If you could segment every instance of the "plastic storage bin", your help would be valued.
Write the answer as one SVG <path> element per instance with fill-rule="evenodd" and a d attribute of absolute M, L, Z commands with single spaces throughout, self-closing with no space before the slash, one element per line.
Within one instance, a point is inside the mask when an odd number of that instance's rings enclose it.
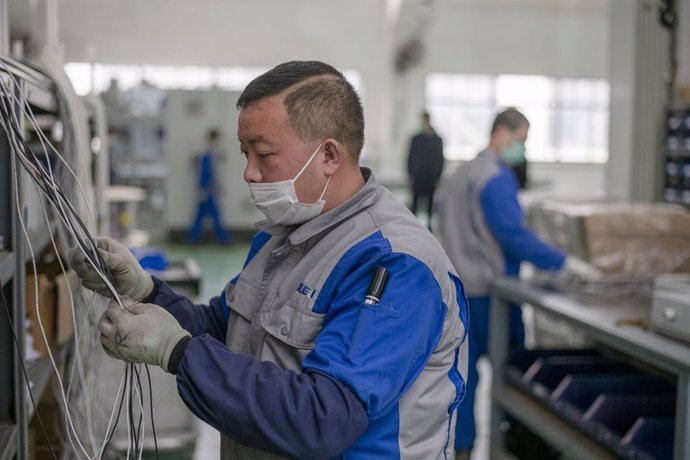
<path fill-rule="evenodd" d="M 673 417 L 675 413 L 675 396 L 671 394 L 648 394 L 644 393 L 624 394 L 615 394 L 605 393 L 598 396 L 582 417 L 582 427 L 592 434 L 595 438 L 617 451 L 622 438 L 640 417 Z"/>
<path fill-rule="evenodd" d="M 522 350 L 512 353 L 508 361 L 505 371 L 505 377 L 506 381 L 528 391 L 530 387 L 524 379 L 525 374 L 538 359 L 549 357 L 575 356 L 592 357 L 602 357 L 601 353 L 595 349 L 534 349 L 530 350 Z"/>
<path fill-rule="evenodd" d="M 639 417 L 623 438 L 620 445 L 627 453 L 626 457 L 630 459 L 641 460 L 671 460 L 673 456 L 674 432 L 674 419 L 665 417 Z"/>
<path fill-rule="evenodd" d="M 551 396 L 550 401 L 554 408 L 568 418 L 577 422 L 581 419 L 583 415 L 600 394 L 633 394 L 637 393 L 656 394 L 672 394 L 674 387 L 659 379 L 645 374 L 618 374 L 616 375 L 567 375 L 553 392 Z"/>
<path fill-rule="evenodd" d="M 537 359 L 523 376 L 523 380 L 536 397 L 548 399 L 551 394 L 568 375 L 588 375 L 592 374 L 599 375 L 631 373 L 635 371 L 627 364 L 601 356 L 551 356 Z"/>

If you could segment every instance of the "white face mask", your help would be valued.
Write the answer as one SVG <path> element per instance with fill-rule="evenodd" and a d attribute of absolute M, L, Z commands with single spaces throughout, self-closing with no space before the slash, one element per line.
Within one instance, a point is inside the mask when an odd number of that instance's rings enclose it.
<path fill-rule="evenodd" d="M 283 181 L 267 183 L 249 183 L 249 188 L 252 204 L 260 210 L 272 224 L 291 225 L 300 224 L 310 220 L 321 214 L 325 203 L 323 197 L 330 181 L 329 177 L 319 199 L 313 203 L 303 203 L 299 201 L 295 190 L 294 183 L 306 169 L 321 148 L 321 143 L 302 168 L 293 179 Z"/>

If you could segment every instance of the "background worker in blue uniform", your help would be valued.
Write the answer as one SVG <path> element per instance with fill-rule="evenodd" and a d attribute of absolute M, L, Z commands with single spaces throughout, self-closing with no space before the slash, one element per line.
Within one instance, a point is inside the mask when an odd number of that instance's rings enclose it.
<path fill-rule="evenodd" d="M 371 170 L 357 165 L 364 140 L 363 110 L 357 93 L 338 70 L 318 61 L 292 61 L 275 67 L 250 83 L 239 98 L 238 139 L 247 161 L 244 174 L 253 204 L 264 213 L 243 269 L 208 306 L 196 305 L 141 269 L 126 248 L 111 240 L 99 240 L 102 257 L 113 273 L 119 292 L 127 297 L 123 310 L 113 300 L 99 323 L 103 344 L 110 355 L 123 360 L 156 364 L 177 376 L 179 394 L 191 410 L 222 433 L 222 459 L 320 458 L 370 459 L 447 459 L 453 456 L 455 409 L 465 390 L 467 306 L 462 284 L 438 242 L 390 192 L 378 184 Z M 85 287 L 105 293 L 103 281 L 85 264 L 83 255 L 73 249 L 70 259 Z M 372 283 L 378 273 L 387 273 L 386 284 Z"/>
<path fill-rule="evenodd" d="M 215 177 L 217 164 L 219 159 L 218 143 L 220 136 L 219 130 L 213 129 L 208 131 L 207 136 L 207 147 L 195 160 L 195 165 L 198 172 L 198 187 L 199 199 L 194 220 L 188 232 L 187 237 L 188 241 L 194 243 L 198 242 L 201 236 L 204 222 L 207 218 L 211 219 L 216 237 L 218 241 L 224 244 L 230 242 L 230 233 L 224 228 L 219 208 L 219 204 L 217 196 L 219 191 L 219 187 Z"/>
<path fill-rule="evenodd" d="M 526 117 L 516 109 L 509 108 L 497 115 L 492 125 L 489 146 L 474 159 L 462 165 L 443 183 L 437 204 L 439 220 L 438 237 L 464 283 L 470 308 L 469 353 L 469 372 L 466 396 L 460 405 L 455 443 L 457 459 L 468 459 L 475 440 L 474 397 L 478 381 L 477 360 L 487 353 L 490 306 L 490 281 L 500 276 L 518 276 L 522 260 L 529 262 L 541 270 L 552 271 L 563 270 L 578 278 L 589 280 L 598 277 L 598 271 L 588 264 L 564 253 L 540 240 L 524 223 L 522 211 L 518 201 L 518 182 L 510 166 L 523 157 L 530 124 Z M 524 329 L 520 306 L 513 306 L 510 316 L 509 340 L 512 348 L 524 346 Z"/>

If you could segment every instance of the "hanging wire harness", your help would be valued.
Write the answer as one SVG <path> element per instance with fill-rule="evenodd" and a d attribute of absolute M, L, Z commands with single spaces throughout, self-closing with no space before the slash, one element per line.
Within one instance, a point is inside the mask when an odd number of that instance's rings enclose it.
<path fill-rule="evenodd" d="M 99 251 L 93 234 L 95 226 L 90 207 L 84 206 L 88 213 L 88 226 L 78 211 L 77 200 L 89 201 L 77 174 L 41 128 L 19 81 L 12 73 L 13 60 L 0 56 L 0 125 L 5 133 L 12 153 L 11 161 L 15 184 L 19 183 L 20 168 L 25 171 L 37 193 L 44 198 L 40 204 L 61 271 L 66 276 L 67 269 L 60 255 L 49 215 L 49 209 L 57 218 L 72 241 L 83 253 L 87 261 L 103 280 L 111 296 L 124 309 L 113 278 Z M 38 283 L 36 257 L 24 218 L 18 190 L 15 186 L 15 202 L 18 218 L 30 253 L 35 282 L 34 291 L 36 319 L 48 352 L 48 356 L 57 379 L 59 396 L 64 412 L 67 441 L 75 457 L 81 459 L 104 459 L 119 424 L 124 406 L 127 437 L 126 459 L 141 459 L 144 451 L 144 399 L 140 364 L 127 363 L 122 374 L 113 406 L 103 433 L 98 437 L 92 420 L 94 413 L 92 403 L 96 401 L 89 392 L 89 385 L 85 376 L 81 332 L 86 328 L 86 334 L 96 338 L 92 342 L 98 342 L 92 305 L 97 296 L 94 292 L 79 319 L 77 304 L 78 298 L 67 283 L 75 335 L 74 355 L 69 374 L 65 382 L 48 343 L 38 303 Z M 158 452 L 153 410 L 153 390 L 148 366 L 144 364 L 149 390 L 149 405 L 156 457 Z M 25 367 L 24 354 L 19 350 L 22 368 L 31 400 L 41 428 L 47 438 L 44 425 L 38 413 Z M 73 414 L 75 389 L 82 391 L 84 414 Z M 23 128 L 24 121 L 37 137 L 39 146 L 32 147 Z M 67 181 L 76 184 L 78 192 L 70 196 L 62 186 Z M 3 292 L 2 299 L 8 319 L 11 315 Z M 58 458 L 53 445 L 48 441 L 53 458 Z M 15 344 L 19 344 L 16 331 L 12 328 Z M 60 170 L 64 181 L 58 180 Z"/>

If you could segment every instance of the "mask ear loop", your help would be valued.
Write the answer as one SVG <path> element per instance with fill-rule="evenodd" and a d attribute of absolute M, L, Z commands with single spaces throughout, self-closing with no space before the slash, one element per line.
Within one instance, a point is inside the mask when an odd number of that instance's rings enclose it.
<path fill-rule="evenodd" d="M 314 158 L 320 149 L 322 147 L 323 143 L 321 143 L 310 157 L 309 159 L 304 165 L 294 178 L 292 180 L 293 183 L 297 180 L 306 169 Z"/>
<path fill-rule="evenodd" d="M 322 200 L 324 196 L 330 181 L 331 177 L 332 176 L 328 176 L 327 182 L 322 192 L 322 193 L 317 201 L 321 201 Z"/>

